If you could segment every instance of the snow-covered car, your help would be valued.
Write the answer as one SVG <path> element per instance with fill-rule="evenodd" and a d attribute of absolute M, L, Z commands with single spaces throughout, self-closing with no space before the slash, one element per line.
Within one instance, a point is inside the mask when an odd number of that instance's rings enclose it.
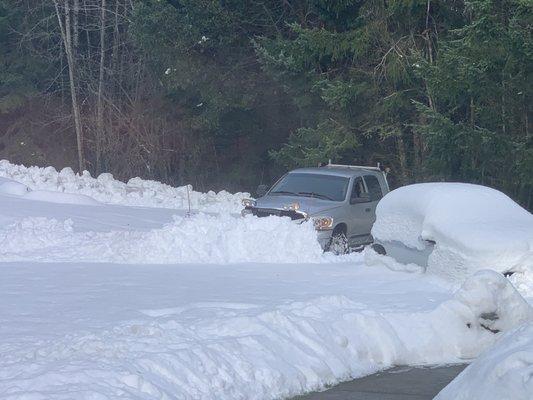
<path fill-rule="evenodd" d="M 371 229 L 375 219 L 375 211 L 377 203 L 389 190 L 385 172 L 377 167 L 342 165 L 330 163 L 321 167 L 295 169 L 282 176 L 265 195 L 257 199 L 243 199 L 243 216 L 251 214 L 259 217 L 272 216 L 286 216 L 296 221 L 306 221 L 312 218 L 317 234 L 318 240 L 324 250 L 329 250 L 335 253 L 344 253 L 351 247 L 364 245 L 372 242 Z"/>
<path fill-rule="evenodd" d="M 533 272 L 533 215 L 502 193 L 494 189 L 479 185 L 460 183 L 423 183 L 406 186 L 393 190 L 383 198 L 377 206 L 375 223 L 371 231 L 376 243 L 372 245 L 377 253 L 392 257 L 395 261 L 405 264 L 416 264 L 441 275 L 454 279 L 462 279 L 480 269 L 491 269 L 509 275 L 514 274 L 528 276 Z"/>

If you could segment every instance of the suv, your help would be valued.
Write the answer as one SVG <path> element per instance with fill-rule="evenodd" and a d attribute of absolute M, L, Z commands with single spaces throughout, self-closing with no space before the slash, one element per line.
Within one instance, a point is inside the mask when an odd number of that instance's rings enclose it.
<path fill-rule="evenodd" d="M 273 215 L 289 217 L 293 220 L 302 222 L 312 219 L 317 233 L 318 240 L 324 250 L 340 254 L 347 252 L 350 247 L 359 247 L 372 242 L 371 229 L 375 219 L 375 211 L 377 203 L 389 190 L 385 172 L 378 167 L 339 165 L 331 163 L 321 167 L 296 169 L 284 175 L 259 199 L 244 199 L 242 215 L 251 214 L 260 217 Z"/>

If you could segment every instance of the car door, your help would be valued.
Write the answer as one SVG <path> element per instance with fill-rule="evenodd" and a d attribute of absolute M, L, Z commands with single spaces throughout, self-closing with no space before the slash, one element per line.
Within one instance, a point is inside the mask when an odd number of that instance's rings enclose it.
<path fill-rule="evenodd" d="M 350 225 L 348 228 L 348 237 L 350 244 L 354 245 L 368 243 L 370 240 L 370 231 L 375 218 L 372 212 L 372 206 L 370 197 L 363 178 L 359 176 L 354 178 L 349 201 Z"/>
<path fill-rule="evenodd" d="M 370 208 L 370 220 L 371 218 L 370 230 L 376 218 L 376 208 L 379 201 L 383 196 L 383 192 L 380 184 L 378 178 L 374 175 L 368 175 L 363 176 L 364 181 L 369 197 L 369 202 L 365 204 L 366 209 Z"/>

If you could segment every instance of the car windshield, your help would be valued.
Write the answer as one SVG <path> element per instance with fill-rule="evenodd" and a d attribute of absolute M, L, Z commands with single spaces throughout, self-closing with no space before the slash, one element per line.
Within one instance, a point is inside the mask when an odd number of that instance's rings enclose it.
<path fill-rule="evenodd" d="M 302 173 L 289 173 L 274 186 L 269 193 L 271 195 L 290 195 L 310 197 L 314 197 L 334 201 L 343 201 L 346 197 L 347 190 L 349 182 L 349 178 L 330 175 Z"/>

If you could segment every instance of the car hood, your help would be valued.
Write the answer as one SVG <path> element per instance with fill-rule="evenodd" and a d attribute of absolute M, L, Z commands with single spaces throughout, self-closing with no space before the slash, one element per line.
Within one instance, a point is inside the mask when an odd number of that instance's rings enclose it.
<path fill-rule="evenodd" d="M 310 197 L 294 196 L 287 196 L 279 195 L 271 196 L 267 195 L 256 200 L 256 208 L 281 209 L 285 207 L 297 202 L 300 206 L 300 210 L 304 211 L 310 215 L 314 215 L 321 214 L 325 212 L 342 206 L 343 202 L 337 202 Z"/>

